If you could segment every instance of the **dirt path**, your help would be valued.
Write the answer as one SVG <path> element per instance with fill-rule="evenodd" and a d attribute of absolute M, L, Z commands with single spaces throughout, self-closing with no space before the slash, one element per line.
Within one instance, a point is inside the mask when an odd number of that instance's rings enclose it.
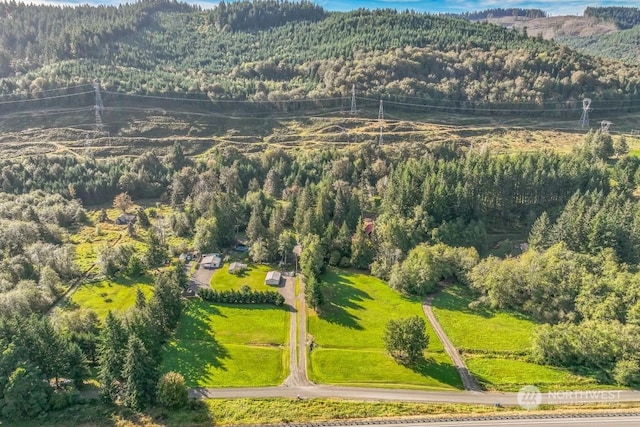
<path fill-rule="evenodd" d="M 422 305 L 425 314 L 443 345 L 445 350 L 452 360 L 454 365 L 459 373 L 466 391 L 474 391 L 478 392 L 482 391 L 476 380 L 469 371 L 464 361 L 456 348 L 449 339 L 434 315 L 431 304 L 434 296 L 430 296 L 425 299 Z"/>
<path fill-rule="evenodd" d="M 285 297 L 285 304 L 290 308 L 289 347 L 290 373 L 282 385 L 288 387 L 303 387 L 311 385 L 307 377 L 306 370 L 306 308 L 304 298 L 304 292 L 302 288 L 296 297 L 295 284 L 295 277 L 286 277 L 285 286 L 279 289 L 280 293 Z"/>

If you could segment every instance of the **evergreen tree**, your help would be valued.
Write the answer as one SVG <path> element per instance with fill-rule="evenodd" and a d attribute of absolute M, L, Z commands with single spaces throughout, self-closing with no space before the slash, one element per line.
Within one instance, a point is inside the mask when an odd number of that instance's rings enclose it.
<path fill-rule="evenodd" d="M 278 237 L 277 244 L 278 242 L 278 252 L 281 256 L 282 261 L 286 264 L 287 262 L 287 255 L 292 253 L 293 250 L 297 243 L 297 241 L 294 233 L 289 230 L 284 230 Z"/>
<path fill-rule="evenodd" d="M 146 298 L 141 288 L 137 288 L 136 293 L 136 295 L 135 308 L 141 310 L 147 307 L 147 303 Z"/>
<path fill-rule="evenodd" d="M 542 250 L 546 249 L 551 246 L 550 237 L 552 231 L 550 222 L 547 213 L 543 212 L 539 218 L 535 221 L 532 227 L 530 232 L 528 241 L 529 245 L 533 248 Z"/>
<path fill-rule="evenodd" d="M 270 257 L 269 250 L 267 243 L 263 238 L 258 238 L 254 240 L 249 249 L 249 255 L 252 261 L 256 263 L 264 263 L 268 261 Z"/>
<path fill-rule="evenodd" d="M 28 364 L 23 364 L 12 372 L 8 379 L 4 392 L 4 396 L 2 410 L 2 415 L 10 420 L 19 420 L 25 418 L 34 418 L 47 411 L 49 404 L 49 398 L 51 390 L 44 377 L 36 365 Z"/>
<path fill-rule="evenodd" d="M 305 300 L 308 305 L 315 310 L 318 311 L 324 303 L 324 297 L 322 291 L 323 284 L 313 276 L 306 276 L 305 279 Z"/>
<path fill-rule="evenodd" d="M 154 230 L 150 230 L 147 234 L 146 242 L 147 246 L 147 250 L 145 256 L 145 263 L 149 268 L 153 268 L 163 264 L 163 263 L 167 258 L 167 250 L 166 246 L 160 239 L 157 232 Z"/>
<path fill-rule="evenodd" d="M 149 228 L 151 225 L 150 221 L 144 209 L 145 208 L 140 207 L 137 212 L 137 221 L 139 226 L 145 229 Z"/>
<path fill-rule="evenodd" d="M 143 409 L 155 400 L 156 372 L 154 362 L 148 353 L 142 341 L 133 333 L 129 338 L 126 348 L 126 353 L 123 369 L 123 378 L 124 382 L 123 393 L 123 401 L 125 405 L 133 409 L 139 410 Z"/>
<path fill-rule="evenodd" d="M 65 353 L 65 365 L 66 374 L 73 382 L 76 388 L 82 388 L 85 379 L 89 378 L 90 373 L 86 356 L 77 343 L 70 343 Z"/>
<path fill-rule="evenodd" d="M 365 225 L 361 218 L 358 224 L 359 224 L 354 235 L 351 246 L 351 263 L 353 267 L 360 269 L 368 269 L 371 263 L 373 262 L 374 252 L 371 241 L 365 230 Z"/>
<path fill-rule="evenodd" d="M 265 239 L 266 235 L 266 230 L 262 222 L 262 217 L 261 210 L 258 206 L 254 206 L 252 210 L 248 225 L 246 231 L 247 237 L 250 242 L 254 242 L 261 238 Z"/>
<path fill-rule="evenodd" d="M 115 401 L 119 393 L 122 380 L 123 363 L 122 356 L 126 349 L 128 338 L 128 334 L 122 323 L 122 321 L 109 311 L 104 321 L 104 325 L 100 335 L 100 364 L 98 377 L 100 382 L 103 396 L 107 401 Z"/>

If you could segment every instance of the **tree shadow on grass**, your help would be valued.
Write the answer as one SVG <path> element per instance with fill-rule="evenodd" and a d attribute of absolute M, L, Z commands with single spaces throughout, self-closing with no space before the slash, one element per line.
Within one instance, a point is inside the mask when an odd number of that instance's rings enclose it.
<path fill-rule="evenodd" d="M 181 320 L 175 341 L 168 346 L 166 366 L 170 369 L 179 372 L 184 376 L 189 386 L 196 386 L 201 383 L 212 384 L 216 382 L 214 376 L 209 372 L 211 368 L 227 371 L 224 360 L 230 358 L 227 348 L 217 340 L 209 320 L 211 315 L 226 317 L 218 308 L 211 304 L 193 302 Z"/>
<path fill-rule="evenodd" d="M 358 302 L 374 299 L 368 293 L 355 287 L 350 279 L 351 273 L 341 271 L 339 274 L 334 271 L 329 271 L 323 276 L 323 280 L 326 284 L 323 289 L 323 295 L 325 299 L 325 304 L 320 311 L 319 317 L 327 322 L 334 323 L 353 329 L 361 330 L 364 329 L 359 323 L 360 318 L 349 311 L 351 310 L 362 310 L 366 309 Z"/>
<path fill-rule="evenodd" d="M 428 356 L 417 363 L 406 366 L 416 373 L 424 377 L 428 377 L 433 378 L 439 382 L 458 389 L 464 389 L 463 383 L 457 370 L 452 364 L 440 362 Z"/>
<path fill-rule="evenodd" d="M 457 311 L 465 314 L 476 315 L 487 319 L 495 317 L 499 313 L 507 314 L 519 320 L 524 320 L 539 323 L 537 320 L 528 315 L 512 310 L 505 309 L 503 310 L 494 310 L 482 304 L 477 305 L 472 308 L 468 307 L 470 303 L 473 302 L 472 291 L 466 289 L 461 286 L 448 286 L 435 296 L 432 302 L 434 308 L 452 311 Z"/>

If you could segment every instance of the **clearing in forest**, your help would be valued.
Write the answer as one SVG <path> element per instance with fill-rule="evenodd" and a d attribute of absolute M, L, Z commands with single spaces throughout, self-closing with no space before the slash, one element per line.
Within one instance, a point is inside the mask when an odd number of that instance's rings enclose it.
<path fill-rule="evenodd" d="M 456 347 L 463 352 L 468 368 L 482 386 L 489 390 L 518 391 L 523 385 L 535 385 L 544 390 L 555 389 L 573 389 L 592 388 L 597 384 L 594 378 L 573 373 L 566 369 L 540 365 L 532 362 L 530 354 L 532 337 L 537 324 L 534 320 L 522 314 L 510 311 L 496 311 L 481 307 L 470 308 L 469 304 L 473 299 L 469 290 L 461 286 L 451 286 L 440 292 L 432 302 L 433 311 L 445 332 Z"/>
<path fill-rule="evenodd" d="M 317 383 L 435 389 L 462 389 L 462 384 L 459 375 L 446 354 L 441 343 L 427 322 L 427 331 L 430 339 L 423 363 L 413 367 L 402 366 L 387 355 L 384 347 L 383 336 L 387 322 L 391 319 L 413 316 L 424 316 L 419 299 L 403 297 L 379 279 L 364 274 L 339 270 L 330 270 L 321 278 L 327 284 L 324 288 L 325 304 L 320 313 L 310 312 L 308 333 L 313 337 L 314 343 L 310 356 L 309 371 L 310 379 Z"/>

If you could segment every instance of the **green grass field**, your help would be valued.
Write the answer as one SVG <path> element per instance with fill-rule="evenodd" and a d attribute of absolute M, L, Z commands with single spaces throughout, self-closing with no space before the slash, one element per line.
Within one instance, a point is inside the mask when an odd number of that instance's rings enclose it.
<path fill-rule="evenodd" d="M 198 300 L 190 300 L 181 320 L 174 340 L 167 345 L 163 361 L 163 371 L 178 371 L 185 376 L 188 386 L 193 387 L 218 387 L 279 385 L 285 378 L 288 370 L 286 345 L 288 334 L 289 313 L 285 309 L 268 306 L 252 305 L 234 306 L 219 304 L 213 304 Z"/>
<path fill-rule="evenodd" d="M 124 310 L 134 306 L 138 287 L 140 288 L 148 298 L 153 293 L 152 278 L 145 276 L 135 279 L 131 279 L 123 277 L 119 277 L 112 279 L 107 279 L 81 285 L 69 298 L 70 306 L 74 306 L 91 309 L 102 319 L 106 316 L 108 311 L 120 310 Z"/>
<path fill-rule="evenodd" d="M 534 385 L 545 391 L 553 389 L 572 390 L 599 387 L 594 379 L 587 377 L 573 374 L 567 370 L 535 364 L 524 360 L 500 358 L 480 357 L 471 357 L 466 360 L 469 369 L 481 383 L 485 384 L 490 389 L 497 389 L 503 391 L 517 391 L 524 385 Z"/>
<path fill-rule="evenodd" d="M 472 300 L 467 291 L 461 287 L 449 287 L 438 294 L 433 302 L 433 311 L 449 337 L 457 348 L 465 350 L 480 350 L 494 352 L 520 352 L 529 350 L 531 337 L 536 325 L 534 321 L 517 313 L 497 312 L 481 308 L 469 309 L 468 305 Z"/>
<path fill-rule="evenodd" d="M 440 292 L 433 301 L 433 311 L 446 333 L 457 348 L 463 350 L 468 367 L 471 372 L 487 390 L 518 391 L 523 385 L 535 385 L 543 390 L 556 389 L 577 389 L 597 386 L 596 382 L 593 378 L 574 374 L 565 369 L 538 365 L 527 360 L 531 345 L 531 338 L 538 323 L 526 316 L 512 312 L 491 310 L 481 307 L 471 309 L 468 305 L 472 300 L 469 291 L 460 286 L 451 286 Z"/>
<path fill-rule="evenodd" d="M 319 315 L 313 312 L 309 313 L 309 331 L 317 345 L 311 353 L 309 373 L 312 380 L 320 383 L 444 389 L 454 389 L 462 387 L 457 372 L 444 352 L 442 345 L 431 328 L 426 328 L 431 341 L 425 355 L 425 362 L 412 368 L 399 365 L 386 354 L 382 337 L 388 320 L 413 315 L 424 316 L 419 299 L 404 298 L 379 279 L 363 274 L 331 269 L 322 279 L 328 284 L 325 288 L 326 303 Z"/>
<path fill-rule="evenodd" d="M 239 290 L 242 286 L 247 285 L 254 290 L 260 291 L 264 291 L 268 290 L 273 291 L 277 290 L 277 287 L 264 284 L 266 274 L 275 268 L 265 265 L 248 264 L 248 268 L 243 272 L 237 275 L 228 273 L 229 263 L 225 262 L 221 267 L 214 272 L 210 283 L 212 288 L 218 290 Z"/>

